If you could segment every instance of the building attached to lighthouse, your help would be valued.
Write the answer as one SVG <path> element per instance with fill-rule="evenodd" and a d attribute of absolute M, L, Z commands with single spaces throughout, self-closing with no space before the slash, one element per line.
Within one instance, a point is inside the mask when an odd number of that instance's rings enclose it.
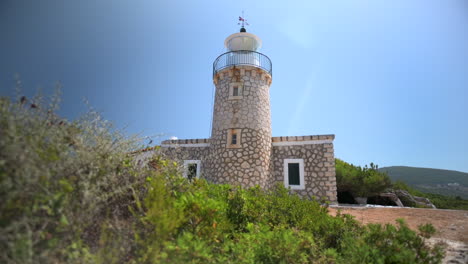
<path fill-rule="evenodd" d="M 334 135 L 272 137 L 270 102 L 269 92 L 272 79 L 272 63 L 267 56 L 259 52 L 263 42 L 255 34 L 247 33 L 243 26 L 240 32 L 228 36 L 224 43 L 227 52 L 215 59 L 213 66 L 213 81 L 216 87 L 214 103 L 211 137 L 206 139 L 167 140 L 162 142 L 161 150 L 166 156 L 183 164 L 183 175 L 189 178 L 204 178 L 213 183 L 239 185 L 246 187 L 259 186 L 267 190 L 279 182 L 305 198 L 325 199 L 333 203 L 337 202 L 334 153 L 333 146 Z"/>

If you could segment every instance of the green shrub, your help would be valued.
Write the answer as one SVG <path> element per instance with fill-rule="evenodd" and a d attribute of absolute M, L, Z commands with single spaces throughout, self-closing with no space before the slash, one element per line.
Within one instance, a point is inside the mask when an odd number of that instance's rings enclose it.
<path fill-rule="evenodd" d="M 125 214 L 127 205 L 133 201 L 128 189 L 138 183 L 138 174 L 132 164 L 133 160 L 126 153 L 139 147 L 112 129 L 109 123 L 102 120 L 98 114 L 91 111 L 78 120 L 70 122 L 56 115 L 59 101 L 58 96 L 53 97 L 48 102 L 39 96 L 30 100 L 21 96 L 16 103 L 7 98 L 0 98 L 0 201 L 0 263 L 11 263 L 82 262 L 84 258 L 92 258 L 88 248 L 81 239 L 87 234 L 89 238 L 97 243 L 99 236 L 88 231 L 97 229 L 110 209 L 115 214 Z"/>
<path fill-rule="evenodd" d="M 377 165 L 370 163 L 369 168 L 366 164 L 364 168 L 350 164 L 336 158 L 336 172 L 337 188 L 339 192 L 350 192 L 355 197 L 368 197 L 376 195 L 382 192 L 386 189 L 392 186 L 390 178 L 384 172 L 380 172 Z"/>
<path fill-rule="evenodd" d="M 157 207 L 159 212 L 165 212 L 166 216 L 154 218 L 139 236 L 139 246 L 142 250 L 139 254 L 138 262 L 149 263 L 285 263 L 437 263 L 442 258 L 441 249 L 424 246 L 424 239 L 433 234 L 433 227 L 429 225 L 421 227 L 421 235 L 409 229 L 402 221 L 397 227 L 390 225 L 381 226 L 377 225 L 362 226 L 349 216 L 340 214 L 336 217 L 329 216 L 326 209 L 314 201 L 302 200 L 296 195 L 289 194 L 287 189 L 281 186 L 269 192 L 265 192 L 258 188 L 243 189 L 239 187 L 232 188 L 227 185 L 212 185 L 201 179 L 191 183 L 175 177 L 163 177 L 157 176 L 148 183 L 152 186 L 175 186 L 182 192 L 168 192 L 169 189 L 149 188 L 149 197 L 159 197 L 147 204 L 148 209 L 142 211 L 142 221 L 147 221 L 147 214 L 154 211 L 150 209 L 155 203 L 164 204 L 168 201 L 173 201 L 168 205 L 171 209 Z M 161 222 L 175 225 L 164 229 L 172 230 L 170 237 L 164 232 L 158 231 Z M 180 185 L 169 183 L 176 180 Z M 151 192 L 160 193 L 155 196 Z"/>
<path fill-rule="evenodd" d="M 0 101 L 0 220 L 0 263 L 7 263 L 398 263 L 435 263 L 441 260 L 440 249 L 426 247 L 422 242 L 434 232 L 430 225 L 421 227 L 419 234 L 410 230 L 402 223 L 397 226 L 362 226 L 349 215 L 329 216 L 327 208 L 315 201 L 303 200 L 280 185 L 270 191 L 264 191 L 258 187 L 246 189 L 225 185 L 211 184 L 202 179 L 189 181 L 180 176 L 179 165 L 156 154 L 150 162 L 154 169 L 136 164 L 131 153 L 139 147 L 134 140 L 125 138 L 93 112 L 76 121 L 68 122 L 55 115 L 56 103 L 47 106 L 38 98 L 31 101 L 21 99 L 16 103 L 2 97 Z M 369 172 L 367 183 L 375 186 L 373 171 Z"/>
<path fill-rule="evenodd" d="M 442 249 L 438 247 L 431 248 L 425 244 L 423 237 L 410 229 L 402 219 L 397 221 L 397 226 L 388 224 L 384 225 L 378 224 L 370 224 L 365 227 L 366 231 L 360 239 L 351 236 L 344 240 L 342 245 L 344 258 L 352 263 L 422 263 L 440 263 L 442 256 Z M 429 237 L 435 229 L 429 224 L 420 227 L 425 237 Z"/>

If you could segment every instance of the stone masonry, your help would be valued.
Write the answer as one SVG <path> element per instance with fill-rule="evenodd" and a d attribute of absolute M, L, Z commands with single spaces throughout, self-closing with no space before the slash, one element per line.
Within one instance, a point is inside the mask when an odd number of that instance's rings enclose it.
<path fill-rule="evenodd" d="M 275 137 L 272 139 L 273 143 L 272 160 L 272 182 L 276 183 L 280 183 L 284 181 L 284 159 L 303 159 L 304 165 L 304 178 L 305 188 L 301 190 L 295 190 L 301 197 L 308 198 L 324 199 L 333 202 L 337 202 L 336 193 L 336 188 L 335 165 L 333 143 L 334 135 L 319 135 L 321 136 L 283 137 Z"/>
<path fill-rule="evenodd" d="M 271 82 L 271 76 L 262 70 L 251 66 L 237 66 L 224 69 L 214 76 L 214 82 L 216 86 L 212 134 L 210 139 L 169 140 L 162 142 L 162 150 L 165 155 L 181 163 L 185 160 L 200 160 L 201 168 L 201 177 L 213 183 L 239 185 L 246 187 L 258 185 L 263 188 L 268 189 L 277 184 L 285 184 L 284 160 L 289 159 L 295 159 L 302 160 L 304 167 L 304 189 L 291 189 L 303 198 L 312 198 L 328 200 L 333 203 L 337 202 L 336 191 L 335 166 L 333 145 L 334 135 L 271 137 L 271 124 L 269 96 L 269 89 Z M 239 146 L 230 148 L 228 144 L 230 130 L 240 131 Z M 233 99 L 231 95 L 233 84 L 240 88 L 239 95 Z"/>
<path fill-rule="evenodd" d="M 179 162 L 179 164 L 183 164 L 183 161 L 188 160 L 200 160 L 202 168 L 200 169 L 203 171 L 205 170 L 204 165 L 206 164 L 207 158 L 209 155 L 209 139 L 187 139 L 185 140 L 172 140 L 164 141 L 162 145 L 161 144 L 162 150 L 165 156 L 175 161 Z"/>
<path fill-rule="evenodd" d="M 219 71 L 214 78 L 216 89 L 213 116 L 213 120 L 209 160 L 206 168 L 207 178 L 217 183 L 239 183 L 247 187 L 258 185 L 265 187 L 269 177 L 269 172 L 271 149 L 271 126 L 269 94 L 269 86 L 271 82 L 271 76 L 258 68 L 247 66 L 238 66 Z M 228 137 L 230 129 L 237 129 L 239 134 L 240 147 L 228 147 Z M 235 84 L 239 90 L 239 96 L 232 97 L 230 91 Z"/>
<path fill-rule="evenodd" d="M 305 189 L 290 190 L 305 198 L 309 199 L 313 198 L 321 200 L 323 199 L 333 203 L 337 203 L 336 190 L 335 166 L 333 142 L 334 135 L 318 135 L 314 136 L 301 136 L 275 137 L 271 138 L 271 145 L 270 168 L 267 181 L 263 187 L 267 189 L 279 184 L 284 184 L 284 159 L 302 159 L 304 162 L 304 177 Z M 162 143 L 162 151 L 167 157 L 177 161 L 182 164 L 183 160 L 200 160 L 202 165 L 201 170 L 201 177 L 215 183 L 226 183 L 248 187 L 256 185 L 255 170 L 252 174 L 251 181 L 248 176 L 245 181 L 237 181 L 226 174 L 226 177 L 217 176 L 216 171 L 212 175 L 209 166 L 211 160 L 218 156 L 212 152 L 211 139 L 189 139 L 187 140 L 167 140 Z M 240 154 L 239 157 L 232 152 L 227 151 L 223 161 L 237 160 L 236 165 L 227 165 L 230 169 L 234 170 L 239 163 L 242 165 L 244 160 Z M 253 153 L 255 162 L 259 160 Z M 251 151 L 252 148 L 248 148 L 244 151 Z M 228 170 L 219 170 L 223 172 Z"/>

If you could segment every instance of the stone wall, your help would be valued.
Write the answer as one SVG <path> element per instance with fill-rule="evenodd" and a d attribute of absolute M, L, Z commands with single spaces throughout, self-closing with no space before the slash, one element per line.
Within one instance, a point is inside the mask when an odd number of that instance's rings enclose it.
<path fill-rule="evenodd" d="M 207 162 L 208 157 L 210 154 L 210 146 L 209 139 L 186 139 L 182 140 L 167 140 L 162 142 L 161 147 L 161 153 L 170 159 L 176 161 L 182 166 L 184 160 L 201 160 L 200 173 L 200 177 L 206 178 L 206 170 L 205 166 Z"/>
<path fill-rule="evenodd" d="M 232 66 L 218 72 L 214 77 L 216 89 L 213 115 L 212 132 L 210 144 L 210 155 L 206 164 L 208 179 L 216 183 L 226 183 L 248 187 L 259 185 L 264 188 L 268 182 L 271 151 L 271 127 L 270 110 L 269 87 L 271 83 L 271 76 L 265 71 L 255 67 L 247 66 Z M 240 131 L 239 146 L 229 148 L 228 139 L 229 132 L 234 131 Z M 236 87 L 239 91 L 239 95 L 233 96 L 232 91 Z"/>
<path fill-rule="evenodd" d="M 304 198 L 310 198 L 314 197 L 320 199 L 324 198 L 333 203 L 337 202 L 334 152 L 333 145 L 334 135 L 270 137 L 268 132 L 244 128 L 242 132 L 241 148 L 226 148 L 226 139 L 221 136 L 217 139 L 202 139 L 168 140 L 162 142 L 161 151 L 166 156 L 183 164 L 183 160 L 201 160 L 201 176 L 211 182 L 221 184 L 225 183 L 247 187 L 258 185 L 267 190 L 276 184 L 284 184 L 284 159 L 302 159 L 304 163 L 304 176 L 305 188 L 301 190 L 292 190 Z M 263 158 L 269 153 L 262 146 L 270 143 L 271 155 L 269 159 Z M 269 169 L 264 176 L 265 168 Z"/>
<path fill-rule="evenodd" d="M 271 76 L 259 68 L 247 66 L 238 66 L 228 68 L 218 72 L 214 79 L 216 87 L 215 99 L 213 113 L 213 121 L 212 132 L 229 128 L 246 127 L 252 129 L 266 130 L 271 132 L 271 125 L 270 102 L 269 89 L 271 82 Z M 230 86 L 237 83 L 242 86 L 240 91 L 241 95 L 236 97 L 230 96 Z"/>
<path fill-rule="evenodd" d="M 320 199 L 324 198 L 333 203 L 337 203 L 336 190 L 336 186 L 335 165 L 333 143 L 334 135 L 322 135 L 318 136 L 306 136 L 284 137 L 272 137 L 273 144 L 272 153 L 272 184 L 284 184 L 284 159 L 303 159 L 304 165 L 304 173 L 305 189 L 301 190 L 292 190 L 304 198 L 310 198 L 314 197 Z"/>
<path fill-rule="evenodd" d="M 226 184 L 241 185 L 244 187 L 252 187 L 256 185 L 264 187 L 268 180 L 270 174 L 269 170 L 271 142 L 271 134 L 263 130 L 255 130 L 242 128 L 241 148 L 226 148 L 226 142 L 227 140 L 225 131 L 217 131 L 212 141 L 208 161 L 206 165 L 209 170 L 207 179 L 215 183 Z"/>

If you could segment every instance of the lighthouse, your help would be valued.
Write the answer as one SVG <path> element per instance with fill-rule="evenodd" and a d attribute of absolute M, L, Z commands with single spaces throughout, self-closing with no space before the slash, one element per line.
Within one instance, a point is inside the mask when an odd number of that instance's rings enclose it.
<path fill-rule="evenodd" d="M 213 80 L 215 87 L 215 93 L 210 148 L 210 156 L 208 164 L 210 172 L 208 175 L 217 175 L 211 181 L 219 183 L 226 183 L 248 187 L 258 185 L 262 187 L 267 186 L 270 173 L 270 163 L 272 143 L 269 89 L 272 81 L 272 64 L 270 59 L 259 51 L 262 45 L 261 39 L 257 36 L 247 32 L 243 26 L 240 31 L 227 37 L 223 44 L 227 51 L 216 58 L 213 64 Z"/>
<path fill-rule="evenodd" d="M 272 137 L 270 105 L 270 86 L 272 82 L 272 62 L 266 55 L 261 53 L 262 41 L 259 37 L 246 31 L 243 17 L 238 17 L 242 24 L 240 31 L 227 37 L 224 42 L 225 51 L 214 60 L 212 74 L 215 91 L 212 120 L 211 136 L 209 138 L 166 140 L 162 142 L 158 155 L 163 155 L 181 165 L 182 175 L 190 180 L 201 178 L 213 183 L 241 186 L 245 188 L 258 186 L 264 189 L 270 189 L 277 185 L 282 185 L 303 198 L 318 198 L 327 200 L 332 203 L 337 202 L 334 150 L 333 142 L 335 137 L 333 134 L 323 135 L 288 136 Z M 140 156 L 147 157 L 158 149 L 146 151 Z"/>

